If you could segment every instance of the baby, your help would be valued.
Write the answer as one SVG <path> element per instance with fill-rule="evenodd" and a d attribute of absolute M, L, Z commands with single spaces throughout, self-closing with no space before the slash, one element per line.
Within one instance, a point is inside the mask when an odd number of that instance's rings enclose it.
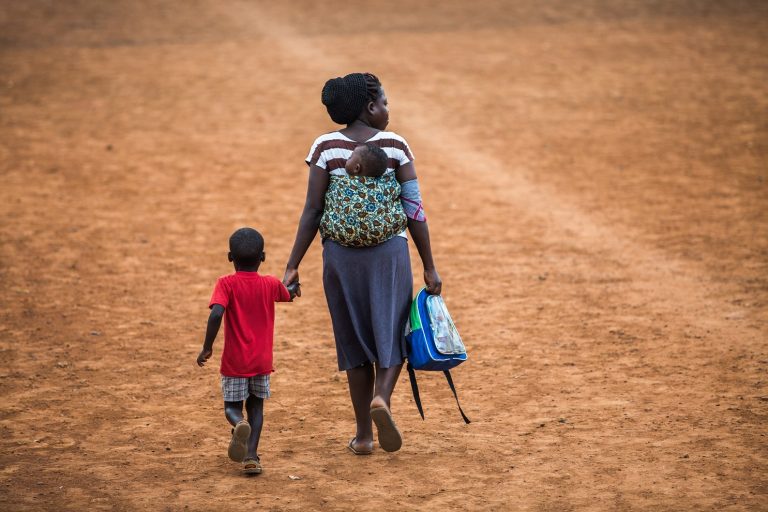
<path fill-rule="evenodd" d="M 388 158 L 385 151 L 372 143 L 366 143 L 355 148 L 345 164 L 345 169 L 348 175 L 352 176 L 373 177 L 379 177 L 383 175 L 387 168 Z"/>
<path fill-rule="evenodd" d="M 323 239 L 329 238 L 344 246 L 353 247 L 370 247 L 380 244 L 405 231 L 407 224 L 407 218 L 400 199 L 401 188 L 393 172 L 385 176 L 388 162 L 387 154 L 375 144 L 367 143 L 356 147 L 346 162 L 345 169 L 349 176 L 332 176 L 325 198 L 326 203 L 320 226 L 320 232 Z"/>

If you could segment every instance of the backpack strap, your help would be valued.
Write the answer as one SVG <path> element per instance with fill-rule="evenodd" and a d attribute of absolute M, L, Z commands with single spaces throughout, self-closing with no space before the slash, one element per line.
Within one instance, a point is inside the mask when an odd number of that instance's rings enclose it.
<path fill-rule="evenodd" d="M 415 371 L 410 362 L 410 360 L 407 364 L 407 369 L 412 390 L 413 397 L 419 412 L 423 420 L 425 419 L 423 409 L 420 398 L 420 396 L 416 379 Z"/>
<path fill-rule="evenodd" d="M 407 369 L 414 399 L 418 410 L 423 420 L 425 419 L 422 403 L 421 403 L 415 371 L 410 362 L 407 362 Z M 461 415 L 466 425 L 472 422 L 469 419 L 463 411 L 460 405 L 454 383 L 450 374 L 449 370 L 444 370 L 443 372 L 457 403 Z"/>
<path fill-rule="evenodd" d="M 455 387 L 449 370 L 444 370 L 443 372 L 447 380 L 451 390 L 453 393 L 457 403 L 460 413 L 466 425 L 472 422 L 469 419 L 465 414 L 462 409 L 460 405 Z"/>

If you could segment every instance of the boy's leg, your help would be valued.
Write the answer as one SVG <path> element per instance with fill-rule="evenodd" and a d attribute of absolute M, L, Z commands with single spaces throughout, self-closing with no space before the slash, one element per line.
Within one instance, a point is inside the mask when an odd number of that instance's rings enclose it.
<path fill-rule="evenodd" d="M 346 371 L 351 398 L 356 420 L 356 434 L 353 448 L 358 451 L 370 451 L 373 446 L 373 437 L 372 420 L 370 412 L 370 404 L 373 397 L 374 385 L 374 368 L 369 362 L 361 366 Z"/>
<path fill-rule="evenodd" d="M 229 423 L 234 427 L 238 423 L 244 419 L 242 410 L 243 406 L 243 401 L 224 401 L 224 407 L 225 415 Z"/>
<path fill-rule="evenodd" d="M 228 449 L 228 455 L 230 459 L 236 462 L 242 462 L 246 455 L 247 447 L 247 440 L 251 432 L 251 428 L 248 423 L 244 421 L 242 409 L 243 401 L 225 401 L 225 415 L 229 423 L 233 426 L 232 435 Z"/>
<path fill-rule="evenodd" d="M 248 383 L 247 379 L 221 375 L 221 387 L 224 400 L 224 409 L 225 415 L 229 423 L 234 427 L 239 422 L 243 420 L 243 401 L 248 397 Z"/>
<path fill-rule="evenodd" d="M 247 399 L 245 404 L 251 431 L 247 446 L 248 449 L 246 459 L 258 459 L 258 446 L 263 424 L 263 409 L 264 399 L 251 394 Z"/>
<path fill-rule="evenodd" d="M 238 462 L 242 462 L 246 454 L 247 448 L 247 441 L 250 435 L 251 427 L 243 418 L 243 411 L 242 413 L 243 401 L 247 398 L 248 386 L 248 380 L 244 378 L 226 376 L 222 376 L 221 381 L 225 415 L 229 423 L 233 426 L 231 439 L 228 450 L 228 455 L 231 460 Z"/>

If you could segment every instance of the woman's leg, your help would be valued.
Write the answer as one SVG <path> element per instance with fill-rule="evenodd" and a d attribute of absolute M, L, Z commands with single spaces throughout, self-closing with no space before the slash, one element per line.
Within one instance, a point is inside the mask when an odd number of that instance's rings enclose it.
<path fill-rule="evenodd" d="M 380 398 L 386 404 L 387 408 L 390 408 L 390 399 L 402 368 L 402 363 L 398 365 L 387 368 L 380 368 L 377 362 L 376 365 L 376 369 L 374 395 L 375 398 Z M 369 403 L 369 407 L 374 404 Z"/>
<path fill-rule="evenodd" d="M 355 439 L 356 449 L 368 450 L 372 449 L 373 437 L 372 421 L 370 413 L 370 404 L 373 397 L 374 387 L 374 367 L 369 363 L 346 371 L 352 403 L 356 420 L 356 434 Z"/>
<path fill-rule="evenodd" d="M 373 421 L 376 425 L 378 434 L 378 442 L 382 449 L 388 452 L 393 452 L 400 449 L 403 441 L 402 436 L 393 419 L 390 410 L 390 399 L 402 366 L 402 364 L 388 368 L 380 368 L 378 364 L 376 365 L 375 388 L 375 395 L 369 405 L 370 413 Z"/>

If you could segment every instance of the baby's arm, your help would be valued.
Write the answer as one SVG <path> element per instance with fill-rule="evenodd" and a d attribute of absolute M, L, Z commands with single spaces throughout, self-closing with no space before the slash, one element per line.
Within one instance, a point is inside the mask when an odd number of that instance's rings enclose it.
<path fill-rule="evenodd" d="M 197 358 L 197 364 L 202 367 L 212 354 L 212 349 L 214 341 L 218 333 L 224 313 L 225 309 L 221 304 L 214 304 L 211 309 L 211 312 L 209 316 L 203 348 Z"/>

